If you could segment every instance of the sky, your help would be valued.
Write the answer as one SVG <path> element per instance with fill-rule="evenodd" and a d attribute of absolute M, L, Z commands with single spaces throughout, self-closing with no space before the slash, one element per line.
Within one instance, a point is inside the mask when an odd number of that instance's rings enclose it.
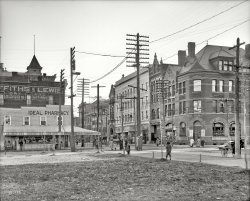
<path fill-rule="evenodd" d="M 100 89 L 100 98 L 108 98 L 111 85 L 121 78 L 122 74 L 127 75 L 135 71 L 134 67 L 126 67 L 126 62 L 109 75 L 97 82 L 93 82 L 117 66 L 124 59 L 120 57 L 106 57 L 80 53 L 85 52 L 122 56 L 126 56 L 126 34 L 137 34 L 149 36 L 150 64 L 156 52 L 158 60 L 162 59 L 164 63 L 177 64 L 177 50 L 186 50 L 188 42 L 196 42 L 196 53 L 207 44 L 213 45 L 234 46 L 238 36 L 241 42 L 250 43 L 250 1 L 197 1 L 110 1 L 106 0 L 100 1 L 60 0 L 42 1 L 36 0 L 32 1 L 16 0 L 0 0 L 0 25 L 1 47 L 1 61 L 8 71 L 25 72 L 34 54 L 43 68 L 42 73 L 49 75 L 56 74 L 59 81 L 61 69 L 65 69 L 65 77 L 70 83 L 70 48 L 75 46 L 76 71 L 82 74 L 74 79 L 74 91 L 76 90 L 78 81 L 84 78 L 90 80 L 90 96 L 85 98 L 85 102 L 93 102 L 97 94 L 96 85 L 104 86 Z M 74 102 L 75 111 L 81 101 L 81 97 L 75 97 Z M 70 104 L 70 100 L 66 96 L 66 104 Z M 34 46 L 34 34 L 35 36 L 35 49 Z"/>

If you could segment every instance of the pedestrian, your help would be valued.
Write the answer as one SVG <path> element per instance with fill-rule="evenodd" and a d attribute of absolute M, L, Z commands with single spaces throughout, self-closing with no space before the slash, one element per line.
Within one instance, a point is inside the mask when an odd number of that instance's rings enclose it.
<path fill-rule="evenodd" d="M 125 145 L 127 154 L 130 155 L 130 145 L 129 140 L 126 140 Z"/>
<path fill-rule="evenodd" d="M 21 152 L 23 148 L 23 141 L 21 140 L 19 141 L 20 147 Z"/>
<path fill-rule="evenodd" d="M 166 145 L 166 161 L 169 155 L 170 159 L 171 161 L 171 156 L 172 146 L 169 141 L 168 141 Z"/>
<path fill-rule="evenodd" d="M 193 147 L 194 143 L 194 139 L 192 139 L 194 138 L 190 139 L 190 147 Z"/>

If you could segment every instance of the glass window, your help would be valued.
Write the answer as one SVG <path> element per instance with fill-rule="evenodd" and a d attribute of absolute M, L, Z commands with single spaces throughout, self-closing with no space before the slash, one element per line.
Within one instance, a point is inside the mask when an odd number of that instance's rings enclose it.
<path fill-rule="evenodd" d="M 213 112 L 217 113 L 217 100 L 213 100 L 213 104 L 212 102 L 213 106 Z"/>
<path fill-rule="evenodd" d="M 170 103 L 168 106 L 168 116 L 171 116 L 172 112 L 171 105 Z"/>
<path fill-rule="evenodd" d="M 160 117 L 160 111 L 158 107 L 157 109 L 157 119 L 161 118 Z"/>
<path fill-rule="evenodd" d="M 31 95 L 29 94 L 27 94 L 27 105 L 31 105 Z"/>
<path fill-rule="evenodd" d="M 175 103 L 173 103 L 172 106 L 172 115 L 175 115 Z"/>
<path fill-rule="evenodd" d="M 155 119 L 155 110 L 153 108 L 152 113 L 152 119 Z"/>
<path fill-rule="evenodd" d="M 201 100 L 194 100 L 193 102 L 194 112 L 201 112 Z"/>
<path fill-rule="evenodd" d="M 220 106 L 219 104 L 220 108 L 220 112 L 224 113 L 224 102 L 220 102 Z"/>
<path fill-rule="evenodd" d="M 229 80 L 229 92 L 233 92 L 233 81 L 231 80 Z"/>
<path fill-rule="evenodd" d="M 186 90 L 185 84 L 185 80 L 183 83 L 183 94 L 185 94 Z"/>
<path fill-rule="evenodd" d="M 26 125 L 30 125 L 30 117 L 29 116 L 25 116 L 24 119 L 24 120 L 23 124 Z"/>
<path fill-rule="evenodd" d="M 224 71 L 228 71 L 228 63 L 229 65 L 228 61 L 224 61 L 223 69 Z"/>
<path fill-rule="evenodd" d="M 228 70 L 231 71 L 233 70 L 233 63 L 234 62 L 230 61 L 229 62 Z"/>
<path fill-rule="evenodd" d="M 49 105 L 53 105 L 53 96 L 51 95 L 49 95 Z"/>
<path fill-rule="evenodd" d="M 219 62 L 219 70 L 222 70 L 223 68 L 223 61 L 221 59 Z"/>
<path fill-rule="evenodd" d="M 224 81 L 223 80 L 219 80 L 219 92 L 223 92 L 224 90 Z"/>
<path fill-rule="evenodd" d="M 224 129 L 224 125 L 221 123 L 214 123 L 213 126 L 213 136 L 224 136 L 225 134 Z"/>
<path fill-rule="evenodd" d="M 11 125 L 11 116 L 7 115 L 4 117 L 4 124 L 7 125 Z"/>
<path fill-rule="evenodd" d="M 229 128 L 229 132 L 230 136 L 235 136 L 235 123 L 234 122 L 230 124 Z"/>
<path fill-rule="evenodd" d="M 201 91 L 201 80 L 195 80 L 193 81 L 194 89 L 192 90 L 197 91 Z"/>
<path fill-rule="evenodd" d="M 183 110 L 182 103 L 182 102 L 179 102 L 179 114 L 182 114 L 182 108 Z"/>
<path fill-rule="evenodd" d="M 179 83 L 179 94 L 182 94 L 182 83 Z"/>
<path fill-rule="evenodd" d="M 218 80 L 212 80 L 212 92 L 216 92 L 218 90 L 216 89 L 217 87 L 216 88 L 217 81 Z"/>
<path fill-rule="evenodd" d="M 186 101 L 183 101 L 183 114 L 187 113 L 186 112 Z"/>
<path fill-rule="evenodd" d="M 45 127 L 46 123 L 46 117 L 45 116 L 41 116 L 40 119 L 40 125 L 44 125 Z"/>

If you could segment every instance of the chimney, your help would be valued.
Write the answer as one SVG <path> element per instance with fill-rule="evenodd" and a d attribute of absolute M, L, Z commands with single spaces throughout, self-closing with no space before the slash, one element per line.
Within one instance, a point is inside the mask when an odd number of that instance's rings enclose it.
<path fill-rule="evenodd" d="M 192 58 L 196 57 L 195 56 L 195 43 L 193 42 L 188 42 L 188 56 Z"/>
<path fill-rule="evenodd" d="M 122 74 L 122 78 L 124 78 L 124 74 Z"/>
<path fill-rule="evenodd" d="M 186 58 L 186 51 L 184 50 L 179 50 L 178 53 L 178 65 L 180 66 L 184 66 Z"/>
<path fill-rule="evenodd" d="M 249 59 L 250 59 L 250 44 L 246 44 L 245 47 L 245 57 Z"/>

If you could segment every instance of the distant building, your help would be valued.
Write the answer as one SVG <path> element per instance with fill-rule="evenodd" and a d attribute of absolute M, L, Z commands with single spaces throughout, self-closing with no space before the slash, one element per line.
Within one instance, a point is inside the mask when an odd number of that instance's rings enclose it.
<path fill-rule="evenodd" d="M 136 72 L 126 75 L 116 82 L 114 87 L 115 91 L 115 104 L 110 106 L 113 107 L 114 112 L 115 128 L 115 132 L 118 138 L 120 138 L 123 130 L 126 138 L 130 138 L 135 143 L 135 137 L 138 136 L 137 131 L 137 110 L 136 101 L 137 95 Z M 150 117 L 150 113 L 149 109 L 150 105 L 149 98 L 149 78 L 148 69 L 140 69 L 140 94 L 141 100 L 140 104 L 141 108 L 140 107 L 141 117 L 141 130 L 143 138 L 143 142 L 146 143 L 149 141 L 150 133 L 149 123 Z"/>

